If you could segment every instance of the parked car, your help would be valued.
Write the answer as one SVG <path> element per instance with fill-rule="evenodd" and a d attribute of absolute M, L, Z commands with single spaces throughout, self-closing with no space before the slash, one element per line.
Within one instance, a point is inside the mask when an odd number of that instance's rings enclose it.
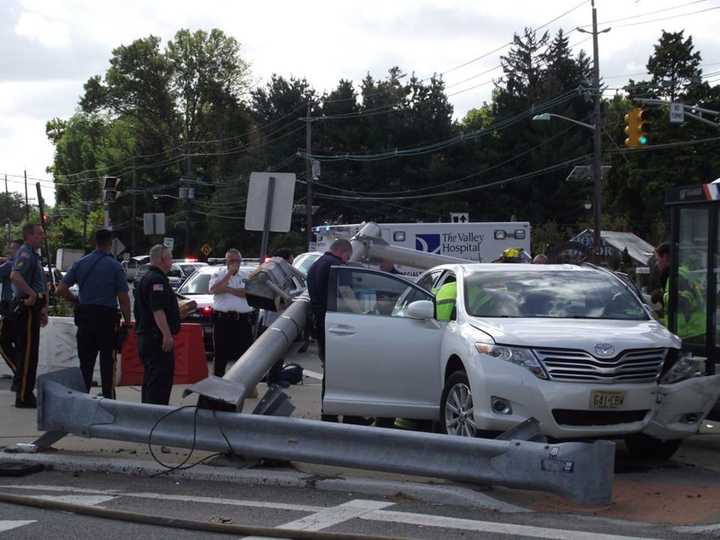
<path fill-rule="evenodd" d="M 174 260 L 170 271 L 168 274 L 168 278 L 179 278 L 180 282 L 178 283 L 178 287 L 199 268 L 208 266 L 208 264 L 204 262 L 200 262 L 196 260 L 184 259 L 179 260 Z"/>
<path fill-rule="evenodd" d="M 621 279 L 601 268 L 566 265 L 464 264 L 439 266 L 421 275 L 416 283 L 377 270 L 345 266 L 332 268 L 326 328 L 325 414 L 389 418 L 397 417 L 437 421 L 444 432 L 462 436 L 496 435 L 531 417 L 538 419 L 543 434 L 555 440 L 586 438 L 625 438 L 631 454 L 668 458 L 679 446 L 683 438 L 693 435 L 720 392 L 720 376 L 700 377 L 693 359 L 681 353 L 681 340 L 652 318 L 649 309 Z M 450 322 L 441 322 L 435 316 L 434 291 L 455 280 L 458 294 Z"/>
<path fill-rule="evenodd" d="M 184 320 L 187 322 L 195 322 L 200 323 L 203 327 L 203 332 L 206 351 L 208 358 L 212 358 L 214 350 L 212 332 L 213 296 L 209 291 L 209 284 L 211 276 L 218 270 L 218 266 L 213 266 L 206 265 L 198 268 L 177 290 L 177 294 L 181 296 L 195 301 L 197 305 L 196 310 Z M 256 265 L 243 265 L 240 269 L 246 272 L 251 272 L 256 269 Z"/>

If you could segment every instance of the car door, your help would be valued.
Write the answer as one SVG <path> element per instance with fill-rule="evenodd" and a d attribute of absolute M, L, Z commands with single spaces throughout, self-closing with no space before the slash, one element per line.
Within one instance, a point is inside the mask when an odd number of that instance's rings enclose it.
<path fill-rule="evenodd" d="M 403 278 L 374 270 L 354 267 L 336 267 L 331 271 L 328 310 L 326 317 L 326 350 L 324 411 L 328 414 L 340 414 L 385 417 L 436 418 L 441 392 L 440 361 L 440 347 L 444 328 L 433 319 L 421 320 L 410 318 L 406 308 L 413 302 L 419 300 L 433 301 L 433 295 Z"/>

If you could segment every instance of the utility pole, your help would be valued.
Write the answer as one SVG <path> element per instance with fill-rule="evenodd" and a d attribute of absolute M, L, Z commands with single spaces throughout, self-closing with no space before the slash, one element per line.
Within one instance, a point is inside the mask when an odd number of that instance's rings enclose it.
<path fill-rule="evenodd" d="M 308 250 L 311 251 L 312 235 L 312 208 L 313 202 L 312 181 L 311 146 L 312 138 L 311 126 L 312 128 L 311 105 L 309 101 L 307 107 L 307 112 L 305 120 L 306 124 L 306 184 L 307 188 L 306 197 L 306 227 Z"/>
<path fill-rule="evenodd" d="M 186 257 L 191 257 L 192 255 L 190 240 L 190 231 L 191 209 L 192 200 L 194 197 L 194 188 L 190 187 L 189 179 L 191 179 L 192 163 L 192 158 L 190 152 L 190 146 L 188 143 L 185 148 L 186 160 L 186 188 L 180 187 L 180 198 L 185 200 L 185 249 Z"/>
<path fill-rule="evenodd" d="M 27 176 L 27 172 L 25 169 L 24 174 L 24 183 L 25 191 L 26 213 L 26 219 L 29 223 L 30 219 L 30 211 L 28 193 Z"/>
<path fill-rule="evenodd" d="M 5 225 L 6 233 L 6 243 L 10 241 L 10 217 L 9 219 L 10 202 L 8 186 L 7 173 L 4 177 L 5 181 L 5 189 L 6 199 L 7 217 Z"/>
<path fill-rule="evenodd" d="M 131 233 L 130 250 L 131 254 L 136 254 L 136 247 L 135 243 L 136 237 L 136 202 L 137 188 L 136 179 L 135 157 L 133 157 L 132 162 L 132 166 L 133 170 L 132 175 L 132 200 L 131 223 L 130 229 Z"/>
<path fill-rule="evenodd" d="M 601 218 L 602 214 L 601 161 L 601 141 L 602 129 L 600 84 L 599 53 L 597 19 L 597 14 L 595 4 L 595 0 L 591 0 L 592 11 L 593 57 L 593 78 L 594 112 L 593 149 L 592 172 L 594 191 L 594 236 L 593 241 L 595 262 L 599 261 L 601 248 L 601 233 L 602 227 Z"/>

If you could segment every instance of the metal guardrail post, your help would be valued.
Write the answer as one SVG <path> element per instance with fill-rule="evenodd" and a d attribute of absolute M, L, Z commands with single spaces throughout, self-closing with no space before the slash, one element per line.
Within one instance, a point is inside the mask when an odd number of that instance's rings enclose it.
<path fill-rule="evenodd" d="M 148 443 L 150 431 L 154 428 L 152 443 L 162 445 L 222 452 L 231 451 L 242 456 L 267 458 L 441 478 L 457 481 L 548 491 L 562 495 L 582 504 L 607 504 L 611 501 L 615 445 L 608 441 L 551 444 L 521 440 L 478 439 L 290 418 L 145 405 L 93 397 L 84 392 L 79 369 L 71 368 L 47 374 L 39 379 L 38 429 L 49 431 L 45 438 L 51 441 L 56 433 L 70 433 L 85 437 Z"/>

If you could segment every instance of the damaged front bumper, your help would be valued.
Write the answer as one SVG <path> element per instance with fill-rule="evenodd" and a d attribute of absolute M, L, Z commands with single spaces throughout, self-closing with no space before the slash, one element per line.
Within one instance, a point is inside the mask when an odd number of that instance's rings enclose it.
<path fill-rule="evenodd" d="M 717 401 L 720 396 L 720 375 L 696 377 L 672 384 L 659 384 L 657 398 L 658 405 L 650 421 L 641 433 L 661 440 L 667 440 L 684 438 L 697 434 L 701 423 Z"/>

